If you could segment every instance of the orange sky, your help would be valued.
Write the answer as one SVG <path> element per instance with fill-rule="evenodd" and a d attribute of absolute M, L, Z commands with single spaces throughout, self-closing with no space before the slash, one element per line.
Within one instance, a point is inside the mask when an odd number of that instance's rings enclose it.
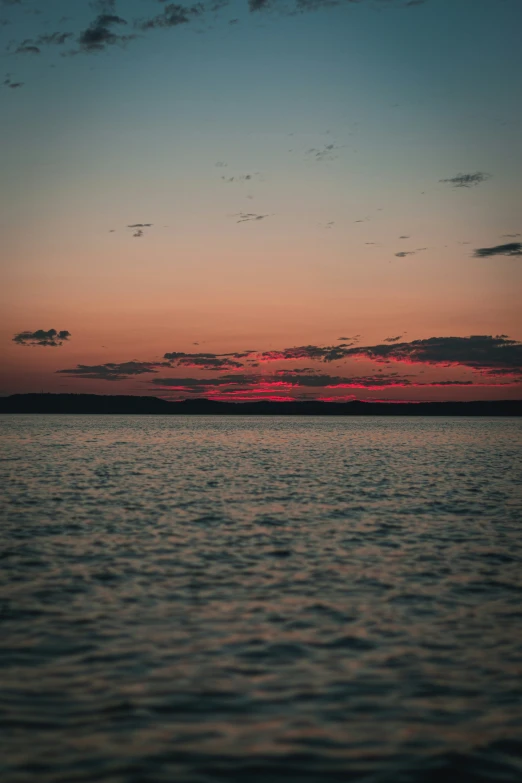
<path fill-rule="evenodd" d="M 477 360 L 475 345 L 464 346 L 459 365 L 445 366 L 445 343 L 436 362 L 386 363 L 350 354 L 335 362 L 287 360 L 236 367 L 231 372 L 253 377 L 239 384 L 202 383 L 231 373 L 202 366 L 153 367 L 167 353 L 264 352 L 302 346 L 334 346 L 344 335 L 369 348 L 399 335 L 401 343 L 438 338 L 505 335 L 522 340 L 521 152 L 522 110 L 511 98 L 519 93 L 522 58 L 515 42 L 515 4 L 508 0 L 492 14 L 479 7 L 464 14 L 449 0 L 408 7 L 392 0 L 384 7 L 370 0 L 296 15 L 249 13 L 238 4 L 204 28 L 159 26 L 120 47 L 110 30 L 100 29 L 101 47 L 90 47 L 81 33 L 97 24 L 91 6 L 78 4 L 66 38 L 76 55 L 49 45 L 31 56 L 14 51 L 12 41 L 42 40 L 41 32 L 65 24 L 59 1 L 42 19 L 9 5 L 10 25 L 0 30 L 12 60 L 0 96 L 7 109 L 0 163 L 4 175 L 0 200 L 3 286 L 0 302 L 0 392 L 63 391 L 247 398 L 270 395 L 394 399 L 473 399 L 522 397 L 522 348 L 511 345 L 506 363 L 498 345 L 486 345 L 484 360 Z M 360 388 L 297 383 L 282 386 L 275 374 L 303 368 L 311 375 L 366 379 Z M 72 333 L 58 348 L 13 336 L 52 328 Z M 144 8 L 137 0 L 121 0 L 120 9 L 130 31 Z M 113 366 L 134 361 L 148 363 L 151 371 L 117 375 Z M 176 391 L 156 381 L 178 377 L 188 382 Z M 374 389 L 368 379 L 379 373 L 391 381 Z M 502 58 L 489 42 L 503 40 Z M 80 365 L 102 369 L 71 373 Z M 240 22 L 228 24 L 233 10 Z"/>

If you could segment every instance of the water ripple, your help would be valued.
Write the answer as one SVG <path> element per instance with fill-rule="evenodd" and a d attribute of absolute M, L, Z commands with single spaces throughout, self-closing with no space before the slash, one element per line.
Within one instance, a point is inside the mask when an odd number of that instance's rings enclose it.
<path fill-rule="evenodd" d="M 0 731 L 3 738 L 2 779 L 14 783 L 143 782 L 234 783 L 354 781 L 358 783 L 515 782 L 522 780 L 522 537 L 521 420 L 512 419 L 346 419 L 159 417 L 0 416 L 3 456 L 0 462 L 2 534 L 0 585 Z"/>

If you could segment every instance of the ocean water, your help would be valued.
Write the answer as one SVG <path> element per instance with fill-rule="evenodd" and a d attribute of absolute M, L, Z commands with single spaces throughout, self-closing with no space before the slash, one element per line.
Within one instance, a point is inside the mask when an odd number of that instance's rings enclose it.
<path fill-rule="evenodd" d="M 0 777 L 4 783 L 68 783 L 94 781 L 117 783 L 254 783 L 354 781 L 373 783 L 522 781 L 522 419 L 259 418 L 71 416 L 1 416 L 1 476 Z"/>

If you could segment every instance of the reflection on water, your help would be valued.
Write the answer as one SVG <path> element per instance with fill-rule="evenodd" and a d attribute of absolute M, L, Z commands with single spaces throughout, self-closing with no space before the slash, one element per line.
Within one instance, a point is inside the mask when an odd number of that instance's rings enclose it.
<path fill-rule="evenodd" d="M 2 503 L 0 730 L 4 738 L 4 781 L 196 782 L 359 781 L 366 783 L 407 783 L 411 781 L 520 781 L 522 777 L 522 480 L 520 458 L 522 420 L 353 419 L 0 416 Z"/>

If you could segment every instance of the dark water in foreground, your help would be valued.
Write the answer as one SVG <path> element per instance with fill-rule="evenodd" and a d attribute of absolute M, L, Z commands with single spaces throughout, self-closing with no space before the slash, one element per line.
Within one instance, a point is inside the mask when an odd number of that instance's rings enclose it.
<path fill-rule="evenodd" d="M 0 416 L 2 503 L 0 670 L 0 742 L 3 781 L 233 783 L 360 781 L 367 783 L 522 781 L 522 419 L 349 419 Z"/>

